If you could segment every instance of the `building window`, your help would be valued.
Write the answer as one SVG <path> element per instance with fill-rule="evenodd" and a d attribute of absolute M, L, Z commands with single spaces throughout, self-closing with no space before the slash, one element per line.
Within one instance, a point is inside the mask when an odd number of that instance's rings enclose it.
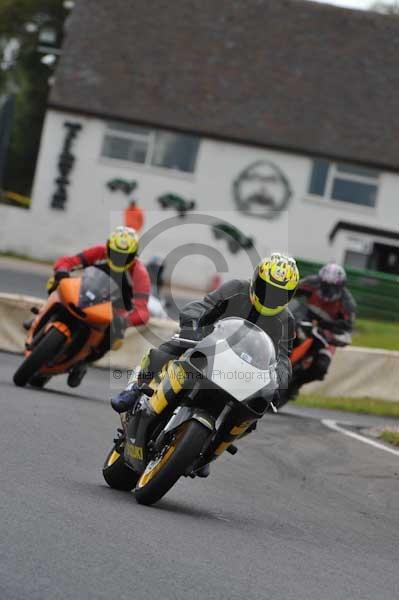
<path fill-rule="evenodd" d="M 329 200 L 336 201 L 345 202 L 368 207 L 375 207 L 377 198 L 379 178 L 379 172 L 373 169 L 341 163 L 334 163 L 324 160 L 314 160 L 311 175 L 309 189 L 310 194 L 319 196 Z"/>
<path fill-rule="evenodd" d="M 347 250 L 345 254 L 344 263 L 345 267 L 348 267 L 356 269 L 367 269 L 369 260 L 369 255 L 359 252 L 351 250 Z"/>
<path fill-rule="evenodd" d="M 190 173 L 194 172 L 199 145 L 199 138 L 189 135 L 155 130 L 137 126 L 132 126 L 116 122 L 108 122 L 101 153 L 104 157 L 132 162 L 145 165 L 158 167 Z"/>

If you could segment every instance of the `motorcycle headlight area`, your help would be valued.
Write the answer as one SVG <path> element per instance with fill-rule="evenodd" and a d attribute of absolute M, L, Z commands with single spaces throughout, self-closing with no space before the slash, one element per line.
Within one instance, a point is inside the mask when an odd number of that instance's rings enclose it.
<path fill-rule="evenodd" d="M 191 354 L 190 358 L 190 362 L 192 366 L 199 371 L 203 372 L 204 374 L 207 370 L 208 362 L 207 356 L 204 353 L 199 351 L 196 351 Z"/>
<path fill-rule="evenodd" d="M 230 395 L 241 401 L 251 396 L 275 381 L 275 369 L 276 357 L 273 343 L 270 337 L 256 325 L 241 318 L 230 317 L 219 321 L 216 325 L 212 333 L 199 342 L 190 357 L 190 361 L 196 370 L 204 374 L 208 380 L 224 390 Z"/>

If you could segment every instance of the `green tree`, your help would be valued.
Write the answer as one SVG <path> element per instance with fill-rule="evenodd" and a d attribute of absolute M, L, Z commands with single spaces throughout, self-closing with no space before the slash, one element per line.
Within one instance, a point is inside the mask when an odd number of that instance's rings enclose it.
<path fill-rule="evenodd" d="M 16 106 L 4 179 L 3 187 L 22 194 L 30 195 L 49 90 L 49 80 L 53 70 L 41 62 L 43 55 L 38 49 L 43 43 L 42 38 L 45 31 L 51 29 L 56 33 L 55 47 L 61 47 L 63 32 L 63 24 L 68 13 L 64 6 L 64 0 L 0 0 L 0 54 L 3 58 L 0 70 L 0 96 L 12 92 L 16 93 Z M 12 46 L 17 48 L 13 58 L 5 63 L 4 59 Z"/>

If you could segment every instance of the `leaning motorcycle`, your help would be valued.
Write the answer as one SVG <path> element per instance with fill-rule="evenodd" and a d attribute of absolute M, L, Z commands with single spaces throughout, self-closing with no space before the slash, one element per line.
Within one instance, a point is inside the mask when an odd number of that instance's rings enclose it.
<path fill-rule="evenodd" d="M 197 471 L 226 451 L 234 455 L 237 450 L 235 443 L 252 429 L 270 406 L 277 388 L 276 357 L 273 343 L 269 336 L 256 325 L 241 318 L 225 318 L 216 323 L 213 332 L 198 342 L 192 342 L 192 346 L 177 360 L 172 361 L 165 367 L 164 376 L 155 391 L 143 386 L 145 392 L 132 411 L 122 415 L 120 433 L 106 459 L 103 468 L 103 476 L 110 487 L 122 490 L 134 490 L 135 498 L 138 503 L 148 505 L 155 503 L 167 493 L 181 476 L 195 477 Z M 177 408 L 169 409 L 165 399 L 172 389 L 178 400 Z"/>
<path fill-rule="evenodd" d="M 315 358 L 321 350 L 325 350 L 332 354 L 335 352 L 335 347 L 343 347 L 351 344 L 351 335 L 348 331 L 343 331 L 329 315 L 323 309 L 311 305 L 306 307 L 306 318 L 296 320 L 296 336 L 293 350 L 290 356 L 290 360 L 292 365 L 292 377 L 287 390 L 280 390 L 279 408 L 281 408 L 291 400 L 294 400 L 297 394 L 297 378 L 304 371 L 310 369 Z M 302 317 L 305 312 L 302 310 Z"/>
<path fill-rule="evenodd" d="M 60 281 L 56 290 L 51 293 L 41 309 L 31 309 L 36 316 L 31 323 L 25 345 L 25 357 L 23 362 L 14 374 L 13 381 L 18 386 L 24 386 L 28 383 L 35 387 L 42 388 L 53 375 L 67 373 L 74 365 L 86 359 L 102 340 L 113 319 L 113 303 L 119 299 L 120 293 L 118 286 L 106 273 L 95 267 L 87 267 L 80 277 L 65 278 Z"/>

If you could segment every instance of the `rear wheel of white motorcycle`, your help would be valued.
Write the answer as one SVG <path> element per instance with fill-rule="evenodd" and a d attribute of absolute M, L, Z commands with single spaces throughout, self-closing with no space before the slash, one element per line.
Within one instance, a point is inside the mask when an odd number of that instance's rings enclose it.
<path fill-rule="evenodd" d="M 166 494 L 191 465 L 199 455 L 207 438 L 210 434 L 209 429 L 196 421 L 190 421 L 181 425 L 174 433 L 154 458 L 148 464 L 145 470 L 138 480 L 135 490 L 135 496 L 136 500 L 139 504 L 150 505 L 156 502 Z"/>
<path fill-rule="evenodd" d="M 105 461 L 103 468 L 103 476 L 106 482 L 111 488 L 126 491 L 131 491 L 135 486 L 139 476 L 125 464 L 121 449 L 116 450 L 115 446 L 109 453 Z"/>

